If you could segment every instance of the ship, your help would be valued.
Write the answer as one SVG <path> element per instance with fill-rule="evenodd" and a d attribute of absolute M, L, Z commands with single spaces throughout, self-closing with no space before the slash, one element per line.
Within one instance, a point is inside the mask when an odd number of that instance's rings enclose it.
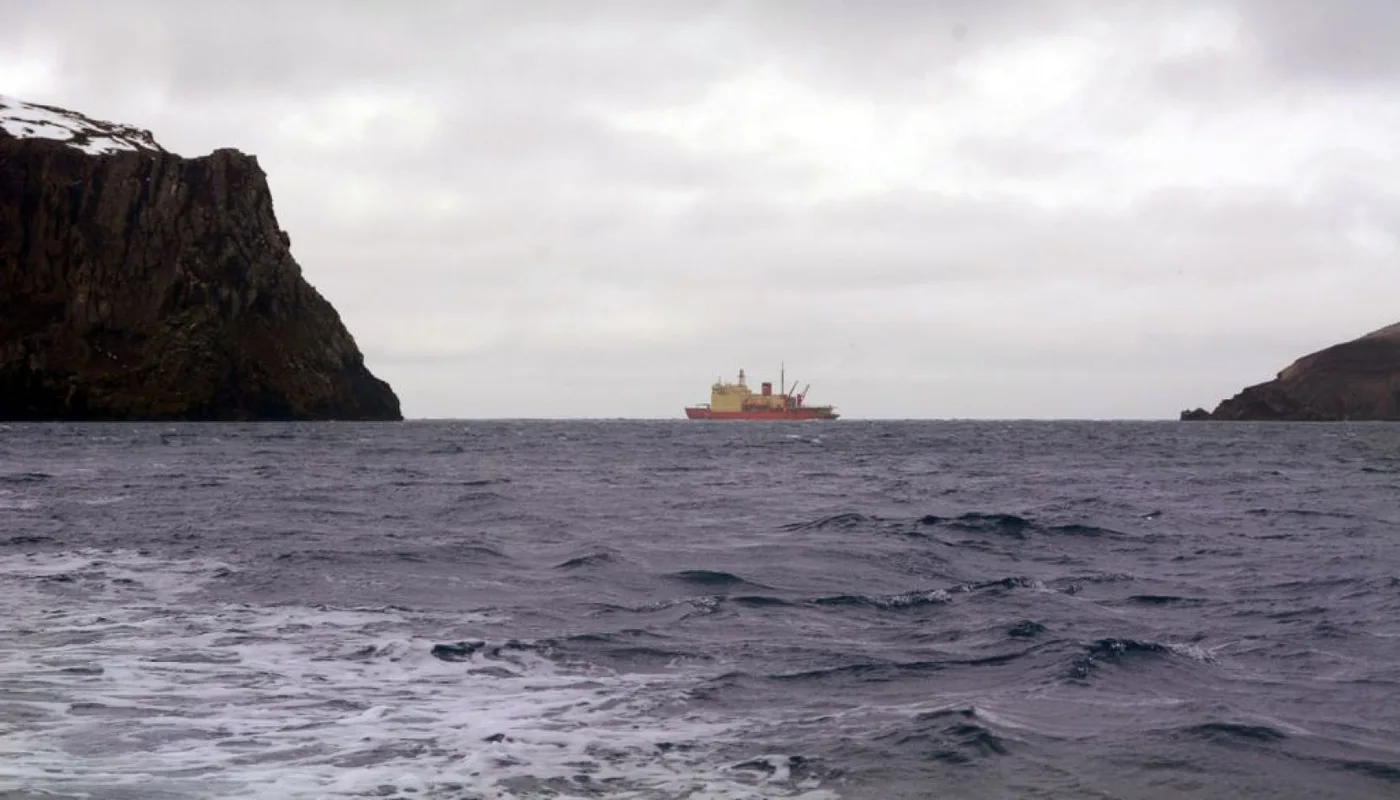
<path fill-rule="evenodd" d="M 793 421 L 836 420 L 839 416 L 831 405 L 809 406 L 804 403 L 810 383 L 800 393 L 796 391 L 797 381 L 790 388 L 785 384 L 785 368 L 780 370 L 779 392 L 774 394 L 772 382 L 763 382 L 757 395 L 748 387 L 744 370 L 739 369 L 737 383 L 726 382 L 717 378 L 711 389 L 711 403 L 685 407 L 685 415 L 692 420 L 760 420 Z"/>

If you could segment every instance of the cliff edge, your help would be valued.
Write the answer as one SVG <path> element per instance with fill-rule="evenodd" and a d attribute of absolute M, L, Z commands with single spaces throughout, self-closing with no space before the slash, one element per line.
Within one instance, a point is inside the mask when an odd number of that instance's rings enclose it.
<path fill-rule="evenodd" d="M 1282 421 L 1363 421 L 1400 420 L 1400 322 L 1375 331 L 1353 340 L 1332 346 L 1300 358 L 1278 374 L 1274 380 L 1248 387 L 1236 395 L 1221 402 L 1212 413 L 1199 409 L 1181 412 L 1181 420 Z"/>
<path fill-rule="evenodd" d="M 71 111 L 0 97 L 0 420 L 401 420 L 400 403 L 390 386 L 370 373 L 357 346 L 332 306 L 305 281 L 275 217 L 269 187 L 255 157 L 227 148 L 193 159 L 166 152 L 147 131 L 92 119 Z"/>

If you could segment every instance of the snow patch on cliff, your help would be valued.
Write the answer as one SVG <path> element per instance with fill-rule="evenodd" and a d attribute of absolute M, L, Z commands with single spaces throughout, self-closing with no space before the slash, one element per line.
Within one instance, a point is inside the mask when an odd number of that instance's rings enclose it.
<path fill-rule="evenodd" d="M 125 151 L 165 151 L 154 139 L 149 131 L 131 126 L 93 119 L 79 113 L 51 106 L 29 103 L 0 94 L 0 138 L 44 138 L 62 141 L 87 154 L 96 155 Z"/>

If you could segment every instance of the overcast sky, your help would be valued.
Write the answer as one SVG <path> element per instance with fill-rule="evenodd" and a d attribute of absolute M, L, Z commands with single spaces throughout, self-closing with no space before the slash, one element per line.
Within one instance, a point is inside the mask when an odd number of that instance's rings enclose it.
<path fill-rule="evenodd" d="M 1168 418 L 1268 378 L 1299 355 L 1400 320 L 1400 0 L 895 1 L 379 2 L 80 2 L 0 0 L 0 93 L 150 128 L 165 147 L 191 158 L 228 145 L 256 155 L 269 176 L 278 215 L 308 280 L 335 305 L 376 373 L 395 386 L 407 417 L 678 417 L 721 374 L 776 380 L 779 363 L 847 417 Z"/>

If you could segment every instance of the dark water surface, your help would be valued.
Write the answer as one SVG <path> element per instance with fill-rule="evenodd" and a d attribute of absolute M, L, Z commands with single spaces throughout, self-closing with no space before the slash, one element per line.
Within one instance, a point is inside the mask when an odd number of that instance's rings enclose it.
<path fill-rule="evenodd" d="M 1400 426 L 1136 423 L 839 423 L 445 422 L 374 425 L 0 425 L 0 796 L 15 798 L 953 798 L 1400 798 Z"/>

